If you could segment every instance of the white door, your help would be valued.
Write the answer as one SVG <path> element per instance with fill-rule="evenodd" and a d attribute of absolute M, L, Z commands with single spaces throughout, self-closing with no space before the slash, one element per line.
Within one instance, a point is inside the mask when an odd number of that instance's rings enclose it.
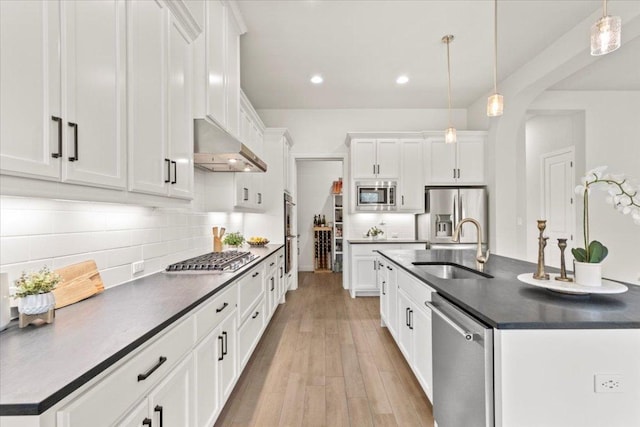
<path fill-rule="evenodd" d="M 424 310 L 414 306 L 411 318 L 413 330 L 413 358 L 414 370 L 421 384 L 426 385 L 428 397 L 432 400 L 432 341 L 431 318 L 431 311 L 426 309 Z"/>
<path fill-rule="evenodd" d="M 401 151 L 400 191 L 399 210 L 413 212 L 417 211 L 424 212 L 424 180 L 423 176 L 424 172 L 423 157 L 423 140 L 403 140 L 401 143 Z"/>
<path fill-rule="evenodd" d="M 209 427 L 213 425 L 221 403 L 219 397 L 218 358 L 221 352 L 218 329 L 210 333 L 204 339 L 194 350 L 195 380 L 195 386 L 196 394 L 194 399 L 196 407 L 196 423 L 197 427 Z"/>
<path fill-rule="evenodd" d="M 64 146 L 64 157 L 62 177 L 64 181 L 124 189 L 126 185 L 126 133 L 125 124 L 126 102 L 126 38 L 125 2 L 121 0 L 62 2 L 64 27 L 63 41 L 61 49 L 63 61 L 63 101 L 66 136 Z"/>
<path fill-rule="evenodd" d="M 351 144 L 352 167 L 354 179 L 372 179 L 376 177 L 376 140 L 354 140 Z"/>
<path fill-rule="evenodd" d="M 377 159 L 376 174 L 378 179 L 398 179 L 400 174 L 400 154 L 401 150 L 399 141 L 394 139 L 387 140 L 383 139 L 379 139 L 377 142 L 377 146 L 376 161 Z"/>
<path fill-rule="evenodd" d="M 0 167 L 2 173 L 43 177 L 57 180 L 60 176 L 60 159 L 62 155 L 62 137 L 58 132 L 64 130 L 61 108 L 60 83 L 60 3 L 55 1 L 4 1 L 0 2 Z"/>
<path fill-rule="evenodd" d="M 193 163 L 193 119 L 191 109 L 192 99 L 191 92 L 192 60 L 192 46 L 191 41 L 175 19 L 171 17 L 169 29 L 168 79 L 168 152 L 170 161 L 171 175 L 169 194 L 173 197 L 189 199 L 193 197 L 194 168 Z"/>
<path fill-rule="evenodd" d="M 458 183 L 465 184 L 480 184 L 484 182 L 484 142 L 482 138 L 466 138 L 458 141 L 457 146 L 457 167 Z"/>
<path fill-rule="evenodd" d="M 234 387 L 238 374 L 237 332 L 237 317 L 234 313 L 221 323 L 218 329 L 218 335 L 222 340 L 221 354 L 218 354 L 218 375 L 220 387 L 219 391 L 221 399 L 223 402 L 227 399 Z"/>
<path fill-rule="evenodd" d="M 396 267 L 388 264 L 385 268 L 387 269 L 387 278 L 386 291 L 388 300 L 388 318 L 387 327 L 393 336 L 397 337 L 398 319 L 397 313 L 398 307 L 397 299 L 398 297 L 398 272 Z"/>
<path fill-rule="evenodd" d="M 174 368 L 172 372 L 155 388 L 149 396 L 149 414 L 153 421 L 152 426 L 179 426 L 190 427 L 194 425 L 193 409 L 193 383 L 194 379 L 193 368 L 193 358 L 190 354 L 178 367 Z"/>
<path fill-rule="evenodd" d="M 137 405 L 132 411 L 127 414 L 125 418 L 121 422 L 117 423 L 117 427 L 141 427 L 148 426 L 150 421 L 152 423 L 151 419 L 148 412 L 149 406 L 147 397 L 142 402 Z"/>
<path fill-rule="evenodd" d="M 166 195 L 170 164 L 166 150 L 167 139 L 166 110 L 166 94 L 167 10 L 161 1 L 137 0 L 128 3 L 128 106 L 129 190 L 153 194 Z"/>
<path fill-rule="evenodd" d="M 355 291 L 365 291 L 377 290 L 377 279 L 375 267 L 377 261 L 375 256 L 369 255 L 356 255 L 352 257 L 353 263 L 352 267 L 353 271 L 353 280 L 352 285 Z"/>
<path fill-rule="evenodd" d="M 397 342 L 399 347 L 409 364 L 413 364 L 412 356 L 413 352 L 413 332 L 410 328 L 410 312 L 412 305 L 410 301 L 402 291 L 398 291 L 397 297 L 398 310 L 397 314 L 398 322 L 398 329 Z"/>
<path fill-rule="evenodd" d="M 545 263 L 556 267 L 560 266 L 560 251 L 557 244 L 559 238 L 567 239 L 567 248 L 564 255 L 568 263 L 571 258 L 570 251 L 574 244 L 573 238 L 575 233 L 574 228 L 575 217 L 574 200 L 574 176 L 573 163 L 574 155 L 573 146 L 571 148 L 542 155 L 542 168 L 543 184 L 542 188 L 543 216 L 547 221 L 545 235 L 549 237 L 547 247 Z"/>
<path fill-rule="evenodd" d="M 440 139 L 432 139 L 429 143 L 430 147 L 428 149 L 430 154 L 429 161 L 427 165 L 428 169 L 427 176 L 430 178 L 426 180 L 426 184 L 452 183 L 456 183 L 456 144 L 448 144 L 444 142 L 444 138 Z"/>

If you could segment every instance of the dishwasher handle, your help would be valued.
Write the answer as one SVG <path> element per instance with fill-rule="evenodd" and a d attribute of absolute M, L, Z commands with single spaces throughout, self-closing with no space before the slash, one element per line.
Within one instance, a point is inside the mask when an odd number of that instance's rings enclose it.
<path fill-rule="evenodd" d="M 474 341 L 474 334 L 466 330 L 447 316 L 439 309 L 430 302 L 426 301 L 425 304 L 432 312 L 436 314 L 441 318 L 460 334 L 468 341 Z"/>

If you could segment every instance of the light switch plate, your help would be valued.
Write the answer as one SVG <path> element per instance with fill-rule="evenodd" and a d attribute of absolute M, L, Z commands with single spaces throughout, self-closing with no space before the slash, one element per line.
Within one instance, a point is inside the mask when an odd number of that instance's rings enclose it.
<path fill-rule="evenodd" d="M 144 261 L 139 261 L 131 264 L 132 268 L 132 274 L 134 275 L 140 273 L 144 271 L 145 267 Z"/>

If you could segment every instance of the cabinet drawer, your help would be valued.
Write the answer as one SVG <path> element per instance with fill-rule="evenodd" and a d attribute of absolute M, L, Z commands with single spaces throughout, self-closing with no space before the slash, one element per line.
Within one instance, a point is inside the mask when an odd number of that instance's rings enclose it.
<path fill-rule="evenodd" d="M 278 259 L 276 255 L 277 254 L 273 254 L 264 262 L 265 266 L 265 277 L 267 277 L 271 275 L 277 269 Z"/>
<path fill-rule="evenodd" d="M 398 271 L 397 280 L 399 288 L 403 290 L 412 301 L 421 308 L 424 309 L 424 301 L 431 301 L 431 294 L 434 290 L 424 283 L 415 278 L 405 271 L 393 264 L 389 264 Z"/>
<path fill-rule="evenodd" d="M 194 343 L 194 318 L 191 316 L 174 327 L 152 343 L 140 351 L 116 370 L 57 413 L 57 426 L 62 427 L 90 426 L 95 427 L 112 425 L 132 404 L 142 398 L 157 381 L 165 377 L 171 369 L 192 347 Z"/>
<path fill-rule="evenodd" d="M 238 291 L 238 305 L 240 316 L 240 323 L 244 322 L 244 321 L 257 301 L 264 295 L 264 285 L 263 281 L 264 277 L 264 265 L 261 264 L 255 267 L 239 280 L 237 285 Z"/>
<path fill-rule="evenodd" d="M 256 345 L 260 338 L 266 316 L 266 302 L 264 298 L 251 310 L 251 314 L 239 330 L 239 353 L 240 369 L 244 368 L 250 357 Z"/>
<path fill-rule="evenodd" d="M 216 296 L 195 314 L 196 330 L 196 342 L 201 340 L 223 320 L 229 313 L 235 309 L 238 301 L 237 284 L 232 282 L 221 294 Z"/>

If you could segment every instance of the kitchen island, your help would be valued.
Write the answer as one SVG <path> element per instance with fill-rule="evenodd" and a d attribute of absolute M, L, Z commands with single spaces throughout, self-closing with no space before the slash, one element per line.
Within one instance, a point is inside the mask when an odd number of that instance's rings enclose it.
<path fill-rule="evenodd" d="M 438 377 L 442 371 L 437 359 L 442 337 L 437 331 L 436 323 L 445 324 L 438 311 L 438 301 L 452 304 L 456 311 L 483 325 L 492 332 L 492 338 L 484 340 L 475 335 L 467 337 L 471 345 L 486 345 L 489 363 L 485 368 L 485 389 L 488 418 L 469 425 L 524 426 L 613 426 L 628 427 L 640 424 L 640 335 L 640 287 L 628 284 L 628 292 L 612 295 L 566 295 L 528 285 L 517 280 L 518 274 L 536 271 L 533 263 L 492 255 L 484 270 L 489 277 L 473 274 L 468 278 L 446 279 L 430 274 L 414 263 L 456 265 L 471 270 L 475 269 L 475 252 L 443 250 L 380 250 L 380 259 L 388 269 L 381 295 L 382 317 L 426 391 L 433 399 L 436 422 L 439 410 Z M 464 375 L 468 366 L 454 366 L 462 356 L 458 353 L 446 355 L 454 368 L 459 369 L 449 381 Z M 434 354 L 433 370 L 423 362 Z M 462 332 L 469 324 L 458 323 Z"/>
<path fill-rule="evenodd" d="M 232 354 L 228 373 L 232 373 L 220 395 L 228 395 L 284 293 L 283 276 L 277 268 L 284 259 L 282 245 L 276 244 L 250 250 L 259 257 L 235 272 L 157 273 L 107 290 L 101 294 L 56 311 L 55 321 L 52 325 L 31 326 L 19 330 L 16 320 L 0 336 L 0 426 L 78 426 L 89 425 L 75 420 L 79 402 L 95 390 L 100 391 L 100 384 L 114 378 L 144 355 L 139 371 L 127 372 L 125 388 L 145 387 L 144 394 L 162 378 L 163 370 L 178 365 L 176 370 L 184 369 L 186 379 L 193 381 L 198 372 L 197 359 L 215 360 L 213 355 L 202 350 L 218 351 L 216 325 L 229 323 L 229 327 L 219 334 L 224 337 L 221 357 Z M 90 425 L 110 425 L 121 416 L 106 400 L 100 409 L 115 419 L 101 418 L 98 409 L 91 408 L 95 416 Z M 208 425 L 212 415 L 222 408 L 224 399 L 218 399 L 210 410 L 202 425 Z M 184 409 L 191 418 L 196 408 L 193 401 L 201 396 L 191 396 Z M 164 339 L 159 364 L 157 354 L 146 354 Z M 124 411 L 142 397 L 138 396 L 121 404 Z M 118 389 L 104 391 L 117 402 Z M 201 378 L 209 389 L 215 383 L 214 379 Z M 205 403 L 199 402 L 198 411 L 204 411 Z M 208 335 L 212 335 L 213 341 L 207 345 Z M 195 367 L 189 368 L 193 358 Z"/>

